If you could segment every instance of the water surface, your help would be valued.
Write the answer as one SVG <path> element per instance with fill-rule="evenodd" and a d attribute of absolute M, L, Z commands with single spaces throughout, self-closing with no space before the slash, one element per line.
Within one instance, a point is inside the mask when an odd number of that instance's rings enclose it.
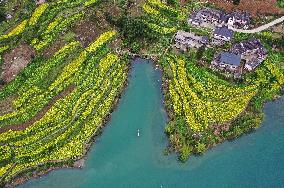
<path fill-rule="evenodd" d="M 28 188 L 107 188 L 185 188 L 202 187 L 206 188 L 235 187 L 284 187 L 284 98 L 272 103 L 267 104 L 265 108 L 265 119 L 260 129 L 253 133 L 242 137 L 232 142 L 226 142 L 214 148 L 201 157 L 191 157 L 186 164 L 177 161 L 177 157 L 173 154 L 169 156 L 164 156 L 163 151 L 167 144 L 167 138 L 163 132 L 167 121 L 166 113 L 162 104 L 163 97 L 161 91 L 161 72 L 154 69 L 152 63 L 145 60 L 138 59 L 134 62 L 129 85 L 109 123 L 88 154 L 85 169 L 65 169 L 54 171 L 39 179 L 34 179 L 19 187 Z M 140 129 L 140 137 L 137 137 L 137 129 Z"/>

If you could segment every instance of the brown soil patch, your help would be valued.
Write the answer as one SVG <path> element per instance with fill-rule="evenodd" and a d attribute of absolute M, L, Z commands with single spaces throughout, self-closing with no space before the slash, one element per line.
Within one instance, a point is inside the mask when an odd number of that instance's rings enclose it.
<path fill-rule="evenodd" d="M 14 96 L 11 96 L 4 99 L 5 100 L 0 100 L 0 116 L 5 114 L 13 112 L 14 110 L 12 102 L 15 98 Z"/>
<path fill-rule="evenodd" d="M 112 3 L 113 4 L 108 5 L 110 6 L 104 7 L 103 11 L 108 13 L 112 15 L 112 16 L 116 18 L 120 17 L 122 12 L 121 10 L 116 4 Z"/>
<path fill-rule="evenodd" d="M 51 57 L 66 44 L 63 40 L 56 40 L 56 42 L 52 43 L 49 47 L 45 48 L 43 52 L 44 57 L 49 58 Z"/>
<path fill-rule="evenodd" d="M 76 34 L 76 39 L 81 42 L 81 44 L 85 47 L 86 47 L 98 37 L 101 33 L 100 29 L 98 28 L 96 24 L 91 21 L 87 21 L 85 20 L 76 25 L 74 29 L 74 33 Z"/>
<path fill-rule="evenodd" d="M 57 101 L 70 93 L 75 89 L 75 85 L 71 85 L 63 91 L 58 95 L 53 98 L 38 114 L 28 121 L 22 124 L 9 125 L 9 126 L 4 127 L 0 128 L 0 134 L 6 132 L 10 130 L 17 131 L 23 130 L 25 129 L 37 121 L 39 121 L 46 113 L 55 103 Z"/>
<path fill-rule="evenodd" d="M 277 25 L 272 27 L 272 31 L 278 33 L 283 34 L 284 32 L 284 24 L 279 24 Z"/>
<path fill-rule="evenodd" d="M 122 42 L 123 41 L 119 38 L 117 38 L 112 42 L 110 43 L 108 47 L 112 49 L 114 51 L 119 47 L 121 46 Z"/>
<path fill-rule="evenodd" d="M 1 76 L 4 82 L 9 82 L 14 79 L 16 75 L 30 63 L 32 59 L 35 55 L 35 50 L 30 46 L 26 44 L 24 44 L 17 46 L 17 47 L 9 52 L 5 53 L 3 56 L 4 64 L 3 62 L 2 69 L 3 71 Z"/>
<path fill-rule="evenodd" d="M 186 0 L 180 0 L 180 5 L 182 6 L 184 6 L 190 1 Z"/>
<path fill-rule="evenodd" d="M 145 2 L 146 4 L 146 0 L 138 0 L 134 1 L 134 3 L 130 5 L 129 9 L 131 13 L 132 16 L 137 17 L 141 15 L 142 15 L 143 11 L 142 10 L 142 6 Z"/>
<path fill-rule="evenodd" d="M 240 0 L 240 2 L 238 6 L 233 5 L 232 1 L 224 0 L 207 0 L 210 2 L 215 4 L 220 7 L 224 9 L 228 12 L 231 12 L 236 10 L 240 11 L 244 11 L 248 12 L 253 16 L 251 17 L 256 17 L 259 15 L 267 15 L 284 14 L 284 9 L 277 7 L 277 0 Z"/>
<path fill-rule="evenodd" d="M 36 0 L 36 4 L 39 5 L 45 3 L 45 0 Z"/>
<path fill-rule="evenodd" d="M 85 160 L 83 157 L 82 159 L 75 161 L 73 166 L 76 168 L 83 168 L 85 165 Z"/>

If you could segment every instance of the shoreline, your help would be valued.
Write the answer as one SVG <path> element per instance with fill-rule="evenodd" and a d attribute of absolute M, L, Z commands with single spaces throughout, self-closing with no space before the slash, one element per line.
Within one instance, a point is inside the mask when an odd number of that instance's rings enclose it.
<path fill-rule="evenodd" d="M 40 178 L 46 176 L 52 171 L 62 169 L 80 169 L 84 168 L 86 158 L 91 148 L 95 143 L 96 139 L 102 135 L 103 131 L 103 130 L 107 125 L 111 119 L 111 117 L 112 113 L 116 110 L 120 101 L 122 97 L 126 91 L 129 84 L 129 79 L 131 78 L 132 62 L 137 58 L 132 58 L 131 61 L 130 66 L 128 66 L 126 71 L 128 75 L 121 89 L 121 90 L 115 98 L 112 106 L 109 113 L 103 120 L 102 124 L 98 128 L 96 132 L 91 136 L 85 144 L 85 149 L 83 154 L 80 158 L 76 159 L 69 159 L 61 161 L 53 162 L 49 162 L 42 164 L 38 165 L 20 173 L 13 178 L 7 183 L 3 185 L 3 188 L 10 188 L 18 186 L 23 184 L 32 179 L 35 179 Z M 45 165 L 50 165 L 48 164 L 52 165 L 46 169 L 41 170 L 37 172 L 37 168 L 39 168 Z M 31 177 L 26 174 L 28 173 L 32 173 Z M 64 164 L 66 163 L 72 163 L 70 164 Z M 0 183 L 0 187 L 2 186 Z"/>
<path fill-rule="evenodd" d="M 235 118 L 228 122 L 219 125 L 223 125 L 228 124 L 230 128 L 231 127 L 235 127 L 237 123 L 237 121 L 241 119 L 243 117 L 245 117 L 247 112 L 253 112 L 255 117 L 257 117 L 257 115 L 263 115 L 263 109 L 266 104 L 270 102 L 273 102 L 280 99 L 280 98 L 284 96 L 284 88 L 282 88 L 279 95 L 275 95 L 272 99 L 266 98 L 262 103 L 260 110 L 262 111 L 256 112 L 251 109 L 255 107 L 253 105 L 250 101 L 245 109 Z M 251 134 L 261 127 L 261 123 L 262 124 L 265 117 L 263 116 L 261 120 L 260 124 L 254 124 L 254 127 L 248 129 L 244 129 L 243 133 L 239 135 L 224 137 L 226 136 L 219 137 L 219 139 L 217 143 L 211 144 L 206 145 L 206 149 L 205 152 L 212 149 L 214 147 L 227 141 L 231 142 L 245 135 Z M 155 63 L 155 61 L 152 61 L 157 65 L 158 65 L 162 73 L 162 92 L 164 97 L 164 101 L 163 102 L 165 106 L 165 110 L 168 118 L 168 123 L 175 120 L 175 116 L 173 111 L 172 110 L 171 106 L 168 106 L 166 100 L 167 102 L 166 96 L 169 85 L 169 78 L 164 74 L 164 70 L 160 68 L 160 65 Z M 165 149 L 165 155 L 167 155 L 173 152 L 180 156 L 181 152 L 180 148 L 176 147 L 176 145 L 170 142 L 170 138 L 171 134 L 168 133 L 165 128 L 164 132 L 167 136 L 168 140 L 168 145 Z M 203 154 L 204 153 L 200 153 L 192 152 L 191 155 L 195 156 L 199 156 Z M 233 132 L 233 130 L 229 130 L 225 132 Z M 182 161 L 179 156 L 179 160 L 183 162 L 187 162 L 186 161 Z M 166 129 L 167 125 L 167 123 L 165 127 Z M 254 96 L 257 97 L 259 96 Z"/>
<path fill-rule="evenodd" d="M 32 179 L 40 178 L 48 175 L 52 171 L 62 169 L 80 169 L 84 168 L 85 161 L 88 154 L 91 148 L 96 141 L 97 137 L 101 136 L 104 130 L 111 119 L 111 115 L 117 108 L 120 101 L 122 97 L 125 93 L 129 84 L 129 80 L 132 76 L 131 73 L 134 60 L 138 58 L 143 59 L 145 58 L 137 57 L 130 57 L 131 64 L 127 68 L 127 73 L 128 75 L 120 91 L 114 100 L 113 104 L 108 115 L 104 119 L 102 124 L 94 134 L 88 140 L 85 145 L 85 150 L 83 155 L 79 158 L 75 160 L 70 159 L 62 161 L 54 162 L 47 163 L 36 166 L 24 172 L 18 173 L 20 174 L 14 177 L 10 182 L 6 183 L 3 187 L 8 187 L 6 188 L 15 187 L 21 185 Z M 168 122 L 173 121 L 172 113 L 171 109 L 167 106 L 166 99 L 166 92 L 168 88 L 168 80 L 165 76 L 164 70 L 161 67 L 157 62 L 158 61 L 148 58 L 144 60 L 152 61 L 152 65 L 154 69 L 159 69 L 161 72 L 161 81 L 162 103 L 165 108 L 166 115 Z M 241 136 L 249 134 L 260 128 L 258 127 L 245 132 L 239 136 L 228 138 L 221 139 L 219 142 L 212 145 L 208 145 L 206 151 L 211 149 L 216 146 L 226 141 L 233 141 Z M 168 134 L 165 129 L 164 132 L 168 139 L 168 144 L 165 149 L 168 154 L 173 152 L 180 155 L 180 151 L 174 148 L 173 144 L 170 143 L 169 138 L 170 134 Z M 247 108 L 235 119 L 228 123 L 232 126 L 232 123 L 242 117 L 246 111 L 251 105 L 250 103 Z M 40 168 L 47 164 L 51 165 L 49 168 L 38 171 L 37 172 L 37 168 Z M 282 96 L 275 96 L 271 101 L 277 100 Z M 262 109 L 267 103 L 271 100 L 265 100 L 262 106 Z M 196 156 L 198 156 L 201 154 L 192 153 Z M 28 176 L 27 173 L 32 173 L 32 176 Z M 281 94 L 284 95 L 284 89 Z"/>

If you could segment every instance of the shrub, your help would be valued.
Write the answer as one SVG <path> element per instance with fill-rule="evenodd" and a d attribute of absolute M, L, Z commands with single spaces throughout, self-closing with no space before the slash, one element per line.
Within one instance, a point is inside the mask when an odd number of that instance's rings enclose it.
<path fill-rule="evenodd" d="M 277 4 L 280 8 L 284 8 L 284 0 L 278 0 L 277 3 Z"/>
<path fill-rule="evenodd" d="M 0 3 L 0 23 L 6 20 L 6 15 L 3 9 L 4 8 L 1 8 L 2 3 Z"/>

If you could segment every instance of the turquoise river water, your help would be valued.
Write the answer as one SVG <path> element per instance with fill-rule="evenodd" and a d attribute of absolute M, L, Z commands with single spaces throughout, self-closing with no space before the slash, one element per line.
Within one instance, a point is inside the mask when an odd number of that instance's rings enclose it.
<path fill-rule="evenodd" d="M 152 63 L 146 60 L 137 59 L 133 64 L 129 85 L 111 119 L 101 135 L 93 146 L 86 159 L 86 163 L 84 169 L 63 169 L 54 171 L 43 177 L 32 180 L 18 187 L 27 188 L 148 188 L 197 188 L 248 187 L 284 187 L 284 98 L 267 104 L 265 108 L 265 119 L 261 127 L 253 133 L 232 141 L 221 144 L 207 152 L 202 157 L 192 157 L 185 163 L 178 162 L 176 155 L 164 156 L 163 151 L 168 141 L 163 129 L 167 121 L 166 113 L 162 102 L 163 98 L 161 91 L 161 72 L 154 69 Z M 137 129 L 140 129 L 140 137 L 137 137 Z"/>

